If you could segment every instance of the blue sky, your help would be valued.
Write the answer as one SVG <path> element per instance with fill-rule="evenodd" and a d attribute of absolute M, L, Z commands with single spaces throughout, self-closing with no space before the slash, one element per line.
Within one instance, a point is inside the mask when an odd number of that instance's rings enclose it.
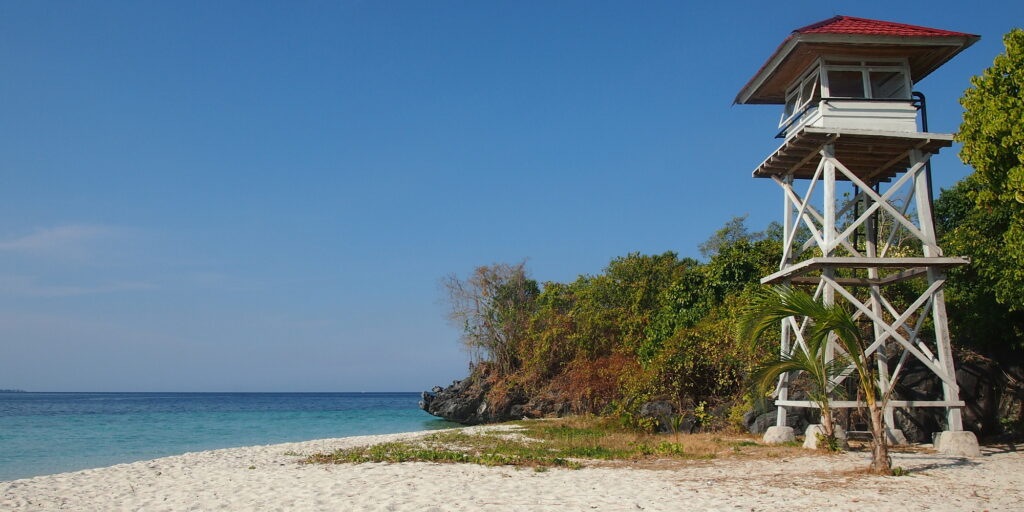
<path fill-rule="evenodd" d="M 0 387 L 77 391 L 416 391 L 464 376 L 467 362 L 440 301 L 439 278 L 483 264 L 527 260 L 535 279 L 563 281 L 601 270 L 611 258 L 634 251 L 698 256 L 697 245 L 734 215 L 747 214 L 757 230 L 781 215 L 781 195 L 772 182 L 749 178 L 753 168 L 776 147 L 777 106 L 731 106 L 733 96 L 791 30 L 840 13 L 981 34 L 982 40 L 918 85 L 928 96 L 932 131 L 954 132 L 959 123 L 958 96 L 1002 49 L 1001 35 L 1024 19 L 1024 2 L 710 2 L 695 7 L 682 2 L 4 2 L 0 4 Z M 951 150 L 934 159 L 937 186 L 948 186 L 967 173 Z"/>

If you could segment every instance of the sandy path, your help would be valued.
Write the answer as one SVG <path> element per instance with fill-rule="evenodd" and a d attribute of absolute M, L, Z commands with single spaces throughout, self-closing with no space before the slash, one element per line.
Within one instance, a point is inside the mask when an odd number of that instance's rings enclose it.
<path fill-rule="evenodd" d="M 911 470 L 911 476 L 882 478 L 852 473 L 867 466 L 865 454 L 845 454 L 833 457 L 812 456 L 767 460 L 728 459 L 679 465 L 670 470 L 616 468 L 552 469 L 543 473 L 507 467 L 491 468 L 466 464 L 446 465 L 422 463 L 342 465 L 298 465 L 302 457 L 285 453 L 304 454 L 378 442 L 413 438 L 423 433 L 334 439 L 209 451 L 82 471 L 0 483 L 0 510 L 253 511 L 317 510 L 499 511 L 546 510 L 869 510 L 1024 510 L 1024 453 L 987 449 L 982 458 L 967 460 L 922 453 L 894 455 L 894 464 Z"/>

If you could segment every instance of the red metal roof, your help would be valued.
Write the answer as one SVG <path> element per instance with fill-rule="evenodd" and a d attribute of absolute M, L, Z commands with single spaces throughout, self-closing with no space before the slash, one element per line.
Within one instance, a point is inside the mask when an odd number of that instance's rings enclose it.
<path fill-rule="evenodd" d="M 917 37 L 932 37 L 971 36 L 971 34 L 949 31 L 925 27 L 891 22 L 846 16 L 837 16 L 794 30 L 796 34 L 844 34 L 879 35 Z"/>
<path fill-rule="evenodd" d="M 778 47 L 772 55 L 742 89 L 736 98 L 735 103 L 782 103 L 782 95 L 778 90 L 756 97 L 764 80 L 771 79 L 778 66 L 797 63 L 786 61 L 800 45 L 815 45 L 820 46 L 828 44 L 845 45 L 858 44 L 897 47 L 905 46 L 916 39 L 916 50 L 924 50 L 930 54 L 913 56 L 911 60 L 912 79 L 915 83 L 925 77 L 936 68 L 979 39 L 977 35 L 899 23 L 846 16 L 836 16 L 794 30 Z M 763 80 L 753 89 L 759 79 Z M 775 90 L 779 84 L 773 84 Z"/>

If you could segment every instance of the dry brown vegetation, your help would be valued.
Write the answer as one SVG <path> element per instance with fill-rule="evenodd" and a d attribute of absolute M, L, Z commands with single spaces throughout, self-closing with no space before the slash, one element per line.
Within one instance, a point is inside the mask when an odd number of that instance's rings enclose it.
<path fill-rule="evenodd" d="M 306 463 L 348 463 L 417 461 L 443 463 L 473 463 L 487 465 L 507 465 L 533 467 L 540 472 L 551 466 L 577 469 L 586 466 L 626 466 L 650 469 L 664 469 L 723 458 L 775 458 L 809 454 L 795 443 L 788 445 L 762 445 L 753 435 L 704 433 L 694 434 L 651 434 L 623 428 L 613 420 L 591 416 L 581 416 L 546 420 L 526 420 L 507 424 L 499 430 L 485 430 L 475 433 L 458 430 L 440 432 L 415 441 L 382 444 L 315 454 L 306 459 Z"/>

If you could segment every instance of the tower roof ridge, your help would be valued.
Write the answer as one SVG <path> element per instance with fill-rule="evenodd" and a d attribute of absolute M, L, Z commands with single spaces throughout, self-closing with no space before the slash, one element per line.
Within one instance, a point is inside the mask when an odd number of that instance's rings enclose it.
<path fill-rule="evenodd" d="M 912 37 L 942 37 L 975 36 L 971 34 L 945 30 L 902 23 L 840 15 L 793 30 L 793 34 L 851 34 L 874 35 L 888 35 Z"/>

